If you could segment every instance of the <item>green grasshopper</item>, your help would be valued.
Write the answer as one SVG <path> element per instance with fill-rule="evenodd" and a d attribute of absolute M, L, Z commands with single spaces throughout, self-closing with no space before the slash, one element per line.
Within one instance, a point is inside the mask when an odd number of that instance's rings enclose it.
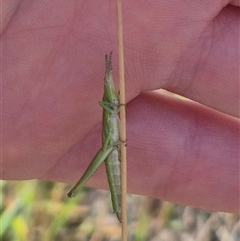
<path fill-rule="evenodd" d="M 98 102 L 103 109 L 103 116 L 102 139 L 102 148 L 98 151 L 89 165 L 83 175 L 77 183 L 68 193 L 68 197 L 74 197 L 93 174 L 105 160 L 105 164 L 111 195 L 113 209 L 117 216 L 119 221 L 121 222 L 121 202 L 120 169 L 120 159 L 119 155 L 120 151 L 119 142 L 119 118 L 118 114 L 119 108 L 119 95 L 114 85 L 112 73 L 112 51 L 109 56 L 107 54 L 105 57 L 106 70 L 104 80 L 104 93 L 102 101 Z"/>

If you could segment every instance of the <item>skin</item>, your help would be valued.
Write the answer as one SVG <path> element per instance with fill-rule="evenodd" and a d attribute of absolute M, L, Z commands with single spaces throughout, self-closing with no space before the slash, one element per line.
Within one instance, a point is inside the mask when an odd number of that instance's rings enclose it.
<path fill-rule="evenodd" d="M 239 1 L 137 1 L 124 1 L 123 6 L 127 114 L 128 180 L 128 188 L 129 192 L 156 197 L 178 203 L 216 211 L 239 212 L 239 98 L 239 24 L 240 16 Z M 113 61 L 114 77 L 117 81 L 117 47 L 115 13 L 115 4 L 111 1 L 102 2 L 90 1 L 30 1 L 5 1 L 2 5 L 2 120 L 2 148 L 1 179 L 12 180 L 40 179 L 74 184 L 78 179 L 101 145 L 102 108 L 97 105 L 103 94 L 103 81 L 105 69 L 104 56 L 112 50 L 114 54 Z M 89 187 L 108 188 L 104 167 L 100 169 L 88 182 Z M 148 91 L 163 88 L 193 100 L 183 100 L 161 93 Z"/>

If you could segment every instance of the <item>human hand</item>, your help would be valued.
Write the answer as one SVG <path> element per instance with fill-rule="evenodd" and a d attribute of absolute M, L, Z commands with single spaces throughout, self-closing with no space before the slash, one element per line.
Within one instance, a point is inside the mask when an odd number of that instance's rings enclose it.
<path fill-rule="evenodd" d="M 123 5 L 123 19 L 124 33 L 127 115 L 128 179 L 129 192 L 152 196 L 175 202 L 218 211 L 239 212 L 239 119 L 239 77 L 239 1 L 228 2 L 236 5 L 221 6 L 222 1 L 184 1 L 172 1 L 152 3 L 144 1 L 126 1 Z M 117 84 L 117 46 L 115 8 L 114 2 L 108 3 L 92 1 L 58 2 L 25 1 L 24 3 L 3 3 L 3 29 L 2 36 L 3 78 L 2 143 L 2 165 L 1 178 L 19 180 L 32 178 L 73 183 L 79 178 L 95 153 L 101 146 L 101 126 L 102 110 L 97 103 L 103 95 L 104 55 L 112 50 L 115 80 Z M 104 170 L 102 168 L 89 180 L 88 185 L 102 188 L 107 186 Z M 146 92 L 162 88 L 196 101 L 183 100 L 155 92 Z"/>

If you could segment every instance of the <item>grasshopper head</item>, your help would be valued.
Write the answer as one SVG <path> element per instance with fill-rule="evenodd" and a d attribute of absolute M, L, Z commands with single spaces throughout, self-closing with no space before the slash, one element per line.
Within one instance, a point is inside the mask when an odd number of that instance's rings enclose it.
<path fill-rule="evenodd" d="M 104 81 L 104 101 L 111 103 L 117 106 L 118 106 L 119 102 L 119 98 L 118 93 L 114 85 L 114 83 L 112 73 L 112 52 L 111 52 L 108 59 L 108 55 L 105 56 L 106 70 Z"/>

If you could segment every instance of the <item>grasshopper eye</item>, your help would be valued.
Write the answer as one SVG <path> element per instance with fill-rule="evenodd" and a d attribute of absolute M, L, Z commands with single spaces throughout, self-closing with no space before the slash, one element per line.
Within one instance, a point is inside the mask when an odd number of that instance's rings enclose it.
<path fill-rule="evenodd" d="M 105 86 L 109 86 L 110 84 L 110 82 L 108 76 L 105 76 L 104 80 L 104 84 Z"/>
<path fill-rule="evenodd" d="M 113 100 L 113 103 L 116 105 L 118 105 L 118 101 L 115 97 Z"/>

